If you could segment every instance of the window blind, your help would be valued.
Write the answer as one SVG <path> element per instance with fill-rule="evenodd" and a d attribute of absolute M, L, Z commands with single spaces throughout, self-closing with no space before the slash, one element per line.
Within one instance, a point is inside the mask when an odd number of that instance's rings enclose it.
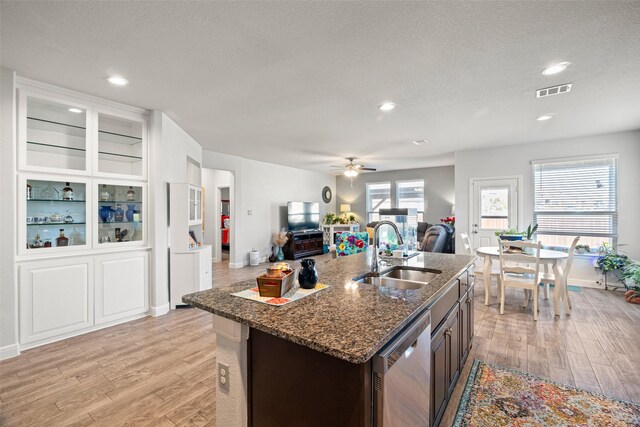
<path fill-rule="evenodd" d="M 617 156 L 608 156 L 599 158 L 570 159 L 533 162 L 534 200 L 534 220 L 539 226 L 537 233 L 544 235 L 587 236 L 607 238 L 615 240 L 617 236 Z"/>
<path fill-rule="evenodd" d="M 417 221 L 422 221 L 424 214 L 425 197 L 424 192 L 424 180 L 413 180 L 411 181 L 400 181 L 396 182 L 396 189 L 397 207 L 402 208 L 416 209 L 417 213 L 417 217 L 413 216 L 408 219 L 415 226 L 417 226 Z"/>
<path fill-rule="evenodd" d="M 380 208 L 391 208 L 391 185 L 389 181 L 384 183 L 374 183 L 366 184 L 367 208 L 367 218 L 368 222 L 379 221 L 379 212 Z"/>

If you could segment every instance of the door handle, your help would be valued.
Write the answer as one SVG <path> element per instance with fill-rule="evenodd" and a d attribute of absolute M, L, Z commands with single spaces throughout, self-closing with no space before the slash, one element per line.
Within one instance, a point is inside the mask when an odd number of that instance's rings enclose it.
<path fill-rule="evenodd" d="M 452 332 L 451 329 L 452 328 L 447 328 L 444 333 L 445 335 L 450 336 Z"/>
<path fill-rule="evenodd" d="M 478 230 L 473 230 L 472 233 L 474 234 L 478 234 Z"/>

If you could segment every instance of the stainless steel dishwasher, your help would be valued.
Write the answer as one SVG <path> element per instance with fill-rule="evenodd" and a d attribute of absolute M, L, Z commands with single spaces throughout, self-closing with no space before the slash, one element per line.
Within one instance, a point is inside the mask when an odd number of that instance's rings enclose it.
<path fill-rule="evenodd" d="M 389 342 L 373 359 L 373 414 L 374 426 L 379 427 L 429 427 L 430 393 L 431 336 L 431 313 L 427 310 Z"/>

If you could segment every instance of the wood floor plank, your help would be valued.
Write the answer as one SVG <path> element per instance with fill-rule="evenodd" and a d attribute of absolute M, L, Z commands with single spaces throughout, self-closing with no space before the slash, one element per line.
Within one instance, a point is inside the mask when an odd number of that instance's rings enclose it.
<path fill-rule="evenodd" d="M 604 394 L 612 397 L 624 400 L 629 400 L 629 396 L 627 393 L 625 388 L 618 377 L 613 367 L 607 365 L 603 365 L 595 363 L 592 363 L 592 367 L 597 378 L 599 384 Z"/>

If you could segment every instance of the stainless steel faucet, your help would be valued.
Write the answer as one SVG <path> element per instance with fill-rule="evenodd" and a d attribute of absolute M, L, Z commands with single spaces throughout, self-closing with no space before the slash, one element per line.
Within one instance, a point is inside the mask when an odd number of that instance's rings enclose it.
<path fill-rule="evenodd" d="M 403 240 L 401 235 L 397 227 L 393 222 L 387 220 L 383 220 L 378 222 L 374 228 L 373 237 L 373 247 L 374 251 L 371 262 L 371 273 L 375 274 L 379 274 L 379 267 L 378 258 L 379 244 L 378 229 L 383 225 L 390 225 L 394 230 L 396 234 L 398 243 L 399 245 L 403 245 Z"/>

